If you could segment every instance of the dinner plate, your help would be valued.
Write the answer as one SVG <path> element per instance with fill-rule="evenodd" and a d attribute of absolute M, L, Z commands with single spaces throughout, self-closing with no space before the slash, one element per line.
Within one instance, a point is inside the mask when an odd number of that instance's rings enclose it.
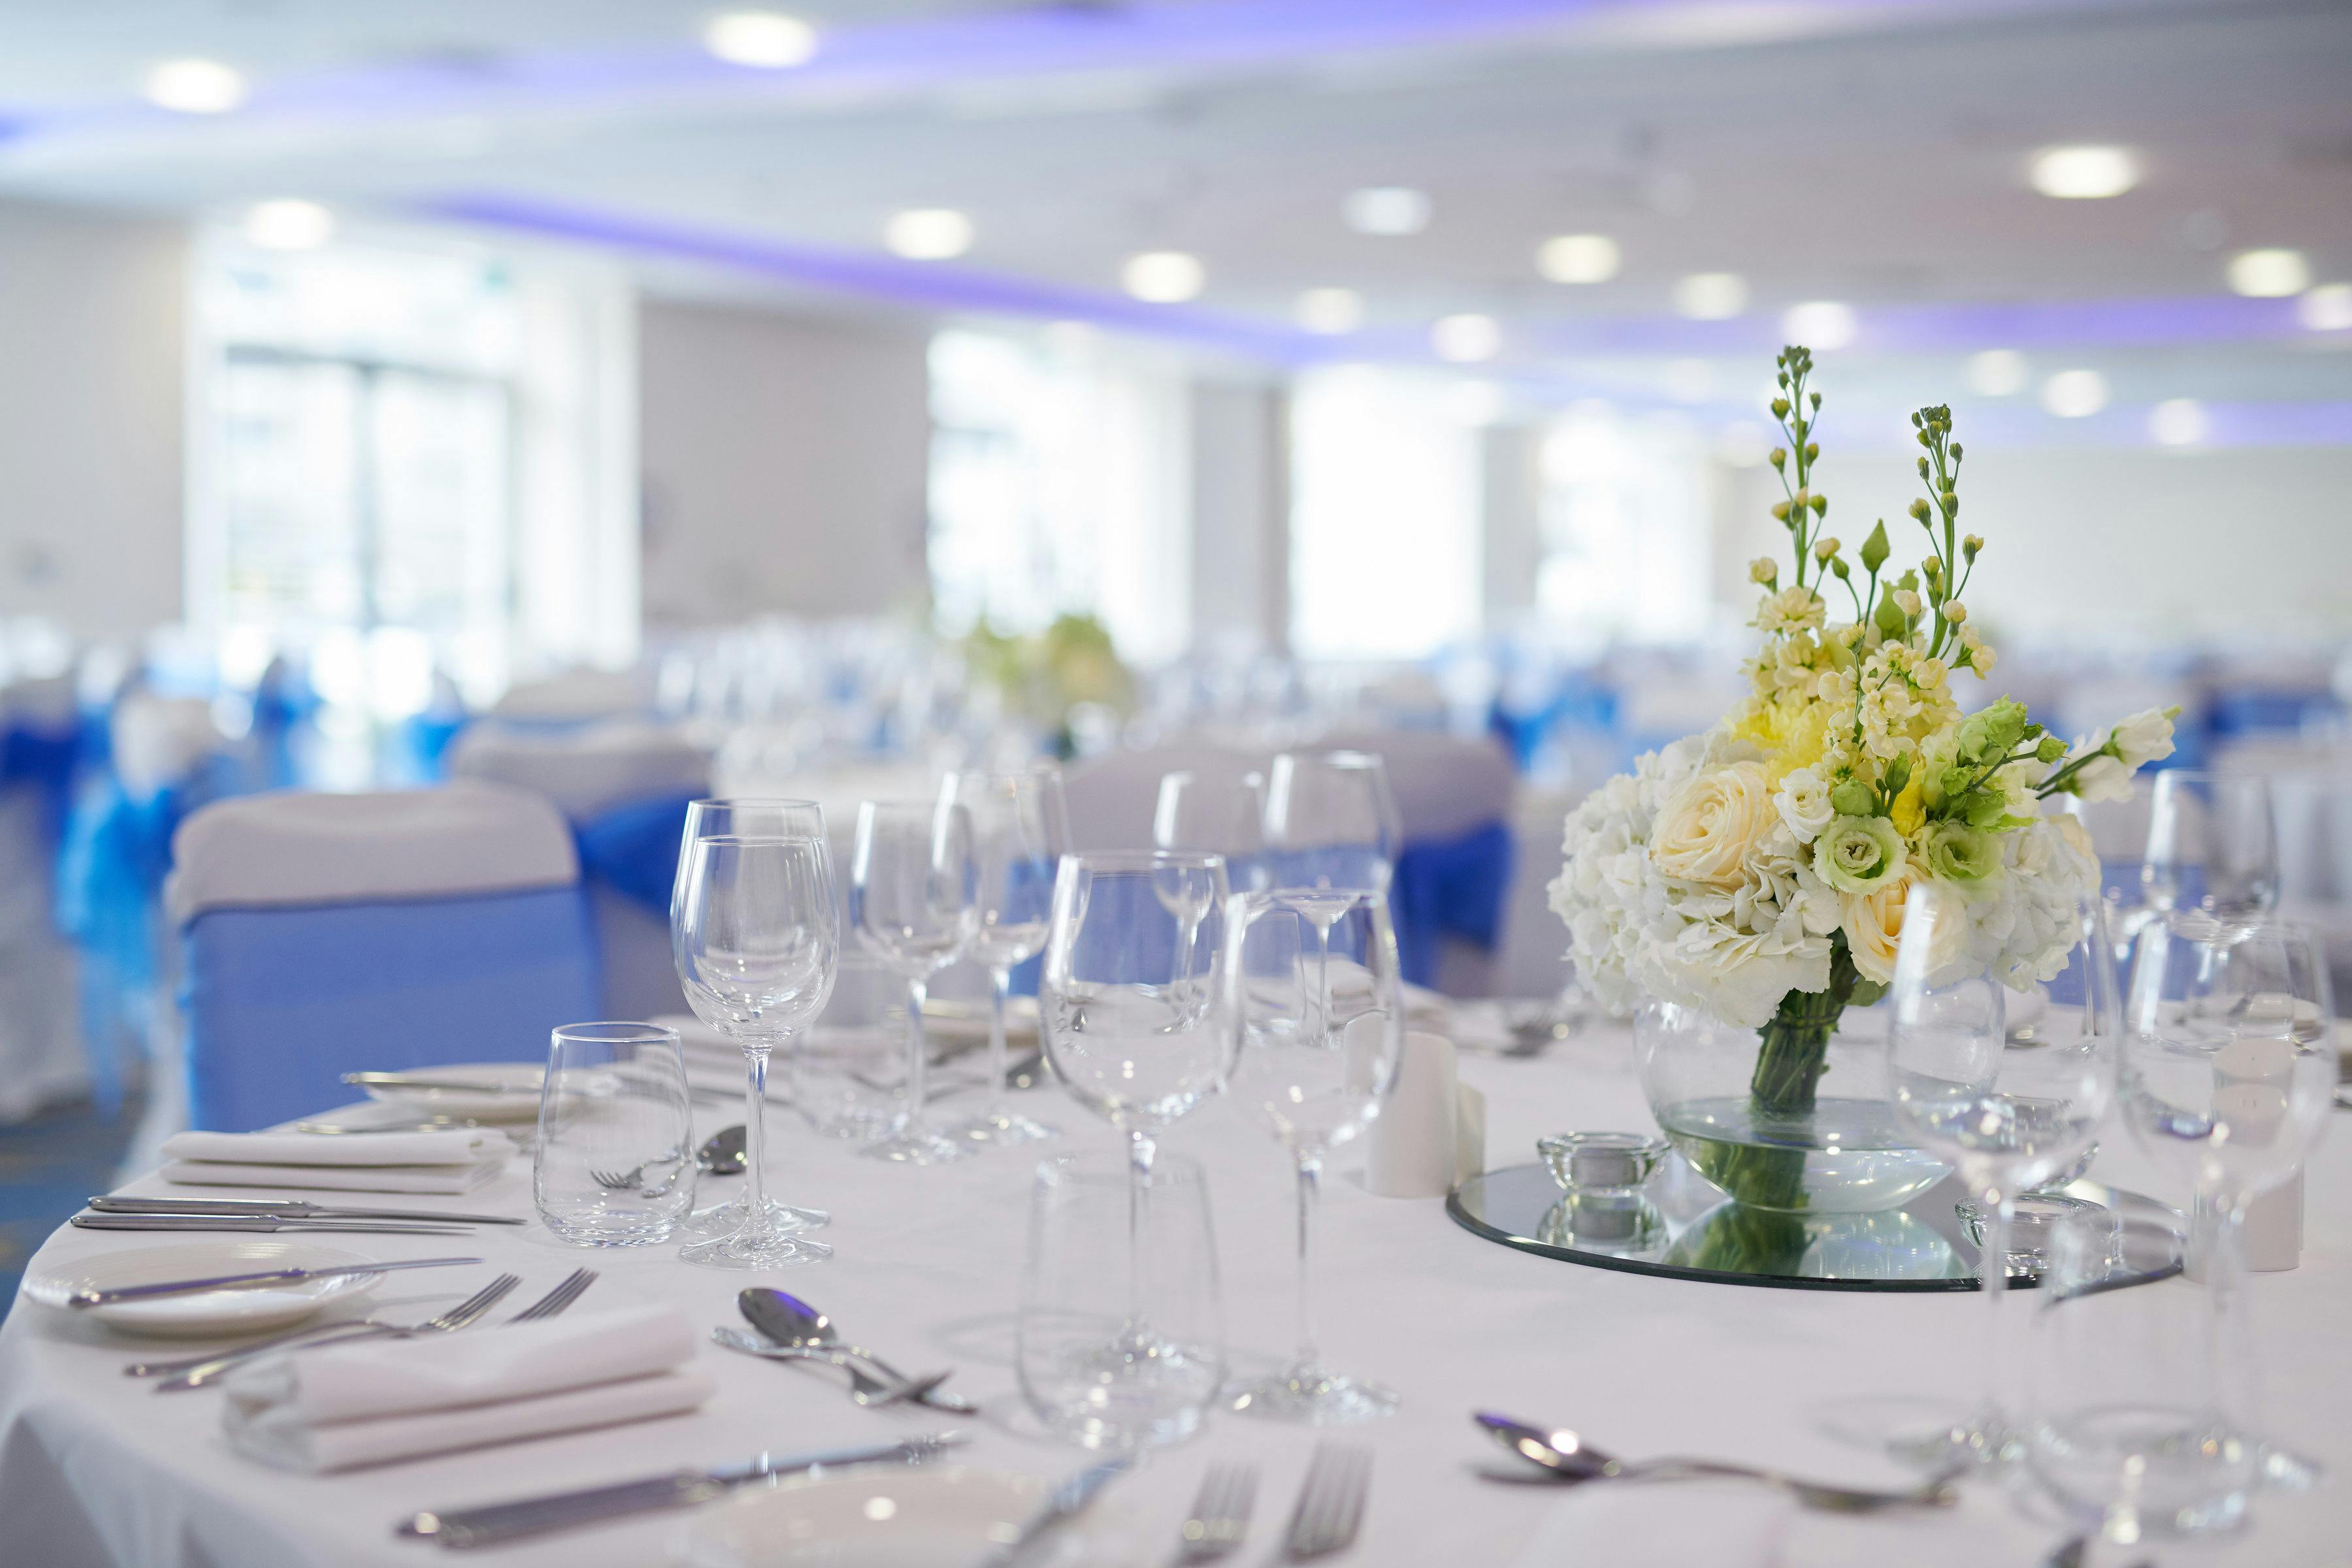
<path fill-rule="evenodd" d="M 690 1527 L 672 1561 L 688 1568 L 967 1568 L 1009 1541 L 1058 1483 L 1055 1479 L 969 1467 L 877 1468 L 784 1484 L 704 1511 Z M 1034 1568 L 1138 1568 L 1152 1560 L 1141 1522 L 1118 1495 L 1115 1484 L 1085 1512 L 1057 1528 Z"/>
<path fill-rule="evenodd" d="M 353 1275 L 262 1288 L 219 1290 L 77 1310 L 65 1304 L 72 1292 L 292 1268 L 330 1268 L 378 1261 L 365 1255 L 310 1243 L 257 1238 L 204 1241 L 113 1252 L 36 1269 L 26 1276 L 22 1288 L 25 1297 L 49 1307 L 95 1318 L 122 1331 L 155 1336 L 209 1337 L 268 1330 L 299 1322 L 332 1302 L 365 1294 L 382 1283 L 381 1274 Z"/>
<path fill-rule="evenodd" d="M 366 1094 L 377 1100 L 444 1116 L 487 1121 L 525 1121 L 537 1120 L 544 1068 L 536 1064 L 487 1063 L 438 1066 L 409 1069 L 415 1077 L 482 1085 L 481 1091 L 368 1085 Z"/>

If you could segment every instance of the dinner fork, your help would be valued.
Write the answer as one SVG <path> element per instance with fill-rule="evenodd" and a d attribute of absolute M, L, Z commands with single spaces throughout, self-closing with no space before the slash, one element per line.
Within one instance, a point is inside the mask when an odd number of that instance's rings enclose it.
<path fill-rule="evenodd" d="M 1367 1502 L 1371 1462 L 1370 1450 L 1355 1446 L 1324 1443 L 1317 1446 L 1289 1524 L 1284 1552 L 1285 1561 L 1300 1562 L 1345 1551 L 1354 1543 Z"/>
<path fill-rule="evenodd" d="M 600 1277 L 597 1271 L 583 1268 L 574 1270 L 544 1297 L 507 1321 L 506 1326 L 553 1318 L 565 1310 Z"/>
<path fill-rule="evenodd" d="M 588 1173 L 602 1188 L 616 1191 L 636 1191 L 648 1197 L 660 1197 L 667 1194 L 688 1164 L 686 1157 L 672 1153 L 642 1162 L 624 1171 L 590 1169 Z M 656 1186 L 645 1185 L 645 1173 L 656 1165 L 674 1165 L 667 1181 Z"/>
<path fill-rule="evenodd" d="M 475 1322 L 520 1283 L 520 1276 L 504 1273 L 470 1298 L 434 1318 L 415 1325 L 365 1324 L 352 1332 L 335 1337 L 318 1336 L 289 1348 L 310 1348 L 320 1345 L 337 1345 L 373 1338 L 404 1338 L 460 1330 Z M 287 1342 L 283 1337 L 278 1341 L 267 1341 L 188 1365 L 157 1384 L 157 1392 L 177 1392 L 205 1385 L 231 1369 Z"/>
<path fill-rule="evenodd" d="M 1205 1474 L 1181 1533 L 1180 1560 L 1188 1563 L 1210 1561 L 1226 1556 L 1240 1547 L 1246 1532 L 1259 1479 L 1256 1466 L 1240 1463 L 1213 1464 Z"/>

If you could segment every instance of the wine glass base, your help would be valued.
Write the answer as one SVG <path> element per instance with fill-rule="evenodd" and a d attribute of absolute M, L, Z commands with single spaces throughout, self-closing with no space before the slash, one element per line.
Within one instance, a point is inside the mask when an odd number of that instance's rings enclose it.
<path fill-rule="evenodd" d="M 1014 1144 L 1048 1139 L 1058 1135 L 1058 1131 L 1012 1110 L 998 1109 L 951 1125 L 944 1131 L 949 1136 L 975 1143 Z"/>
<path fill-rule="evenodd" d="M 1817 1428 L 1836 1440 L 1882 1455 L 1908 1468 L 1932 1475 L 2007 1462 L 2019 1457 L 2021 1441 L 1998 1420 L 1957 1400 L 1895 1394 L 1842 1399 L 1816 1410 Z"/>
<path fill-rule="evenodd" d="M 1401 1396 L 1385 1387 L 1312 1367 L 1298 1368 L 1240 1387 L 1230 1401 L 1236 1413 L 1265 1419 L 1316 1425 L 1358 1425 L 1386 1418 L 1397 1409 Z"/>
<path fill-rule="evenodd" d="M 741 1194 L 693 1212 L 677 1225 L 677 1235 L 689 1238 L 709 1238 L 730 1236 L 743 1228 L 749 1212 Z M 772 1228 L 782 1234 L 799 1234 L 829 1225 L 831 1217 L 828 1212 L 782 1204 L 772 1198 L 766 1204 Z"/>
<path fill-rule="evenodd" d="M 834 1248 L 827 1244 L 793 1236 L 773 1234 L 752 1237 L 740 1233 L 689 1244 L 679 1250 L 680 1261 L 703 1267 L 743 1270 L 780 1268 L 822 1261 L 832 1257 Z"/>
<path fill-rule="evenodd" d="M 859 1149 L 860 1155 L 898 1163 L 927 1165 L 946 1163 L 970 1157 L 975 1152 L 972 1146 L 924 1129 L 907 1129 Z"/>

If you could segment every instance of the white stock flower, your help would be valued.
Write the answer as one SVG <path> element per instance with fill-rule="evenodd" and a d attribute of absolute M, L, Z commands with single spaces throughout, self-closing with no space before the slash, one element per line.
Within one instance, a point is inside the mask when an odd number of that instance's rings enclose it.
<path fill-rule="evenodd" d="M 2121 764 L 2127 770 L 2137 770 L 2149 762 L 2168 758 L 2174 753 L 2174 725 L 2170 712 L 2161 708 L 2147 710 L 2121 721 L 2114 729 L 2111 741 L 2121 754 Z"/>
<path fill-rule="evenodd" d="M 2084 801 L 2092 803 L 2129 800 L 2132 795 L 2131 768 L 2111 755 L 2095 755 L 2073 775 L 2073 789 Z"/>
<path fill-rule="evenodd" d="M 1829 800 L 1829 784 L 1811 768 L 1801 768 L 1785 775 L 1773 803 L 1782 821 L 1799 844 L 1810 844 L 1838 815 Z"/>

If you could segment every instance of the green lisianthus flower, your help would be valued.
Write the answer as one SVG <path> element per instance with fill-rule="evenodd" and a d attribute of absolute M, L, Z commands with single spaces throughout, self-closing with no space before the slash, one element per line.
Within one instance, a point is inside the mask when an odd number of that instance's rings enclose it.
<path fill-rule="evenodd" d="M 1902 870 L 1908 858 L 1905 843 L 1895 825 L 1885 817 L 1841 816 L 1816 838 L 1813 847 L 1813 870 L 1824 882 L 1843 892 L 1860 894 L 1872 892 Z"/>
<path fill-rule="evenodd" d="M 1920 858 L 1931 876 L 1977 892 L 1999 878 L 2004 866 L 2003 853 L 1998 836 L 1952 819 L 1930 824 L 1921 846 Z"/>

